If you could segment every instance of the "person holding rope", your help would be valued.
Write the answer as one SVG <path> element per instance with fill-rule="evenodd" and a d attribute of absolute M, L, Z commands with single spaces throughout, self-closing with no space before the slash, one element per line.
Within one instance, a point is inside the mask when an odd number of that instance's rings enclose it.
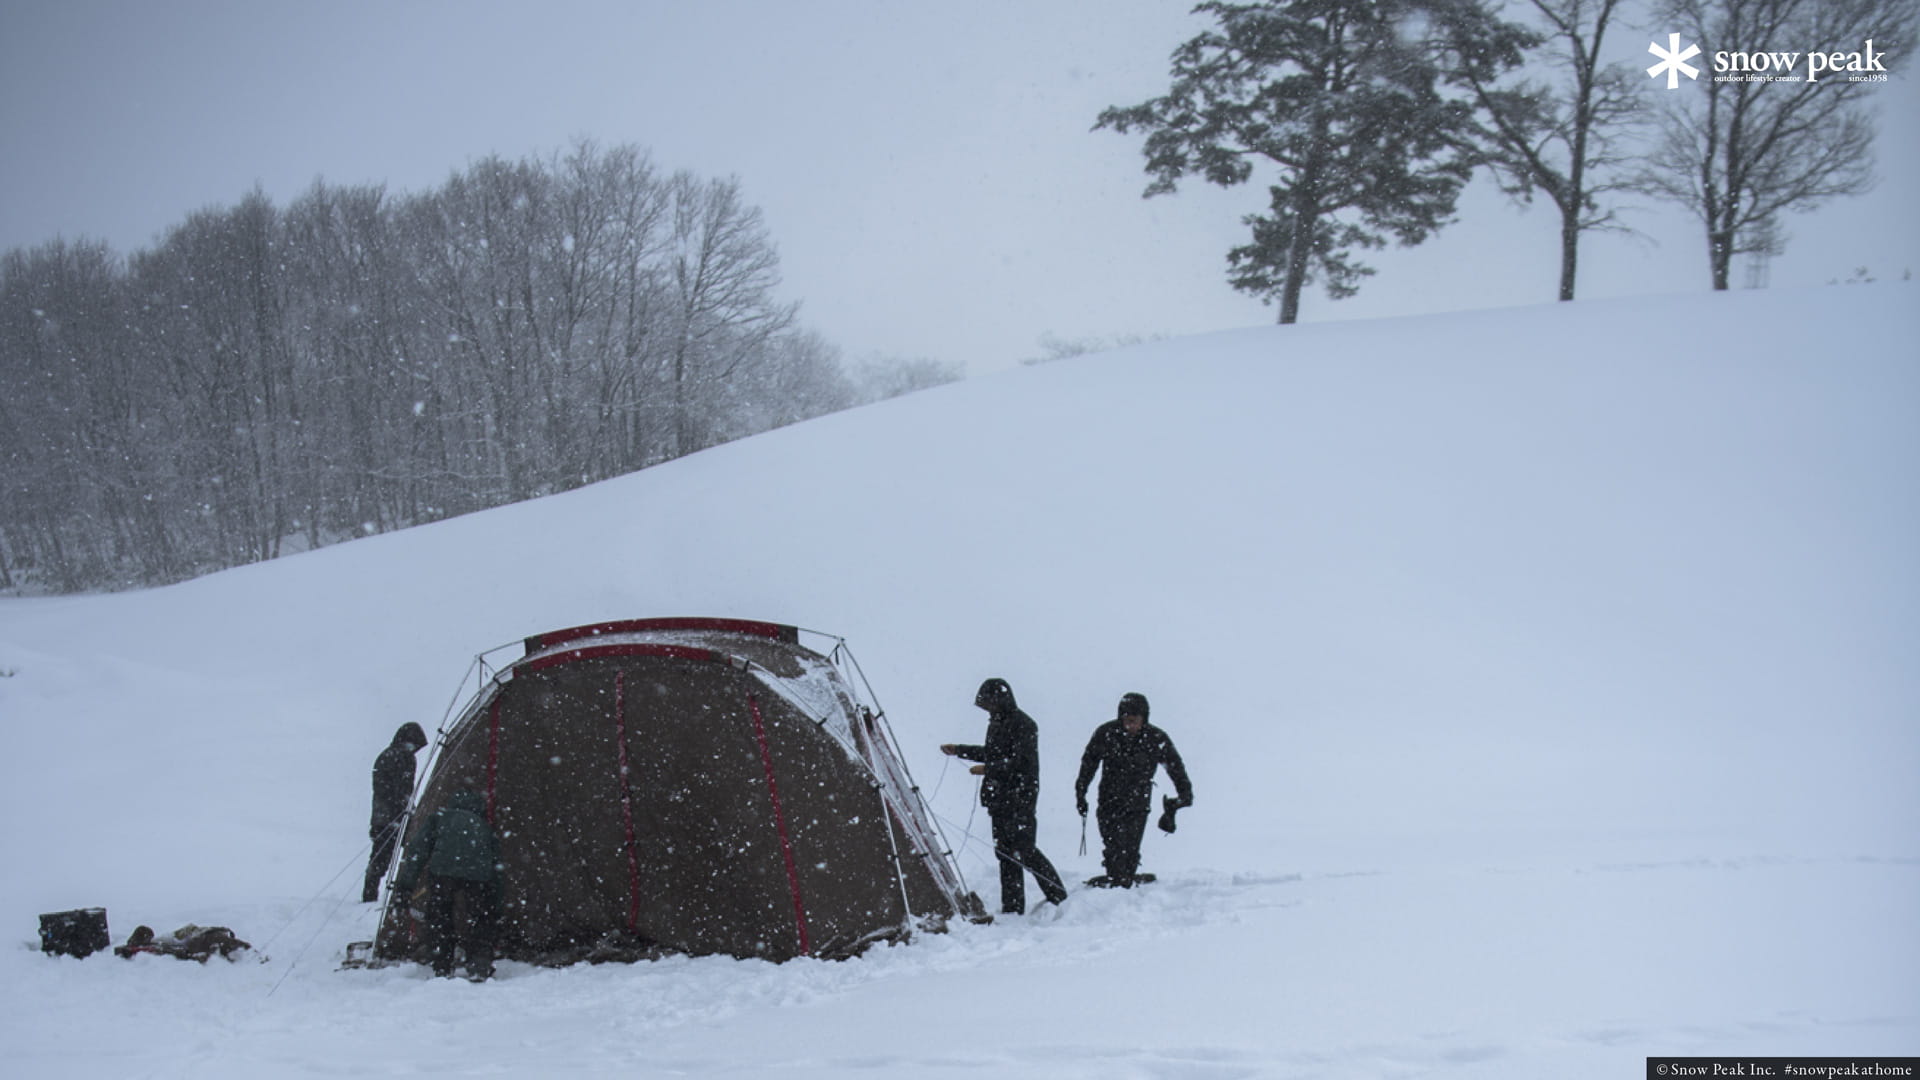
<path fill-rule="evenodd" d="M 371 903 L 379 900 L 379 883 L 391 864 L 397 845 L 400 829 L 415 782 L 415 754 L 429 743 L 419 723 L 407 722 L 397 730 L 390 745 L 377 756 L 372 772 L 372 814 L 369 833 L 373 846 L 365 877 L 362 902 Z"/>
<path fill-rule="evenodd" d="M 1156 768 L 1164 766 L 1175 787 L 1176 795 L 1164 798 L 1159 826 L 1164 832 L 1174 833 L 1176 811 L 1193 803 L 1192 788 L 1181 757 L 1165 731 L 1148 723 L 1149 705 L 1143 694 L 1127 693 L 1119 702 L 1116 718 L 1097 727 L 1084 751 L 1075 789 L 1077 811 L 1084 820 L 1089 810 L 1087 792 L 1096 771 L 1101 771 L 1096 818 L 1103 846 L 1103 863 L 1108 873 L 1087 882 L 1097 887 L 1131 888 L 1136 882 L 1152 878 L 1138 873 L 1141 845 L 1151 808 L 1151 795 Z"/>
<path fill-rule="evenodd" d="M 1011 687 L 1004 679 L 990 678 L 981 684 L 974 704 L 990 714 L 984 745 L 943 744 L 940 748 L 945 754 L 980 763 L 969 770 L 982 777 L 980 803 L 988 810 L 995 849 L 1000 864 L 1002 912 L 1017 915 L 1026 912 L 1024 875 L 1031 871 L 1047 902 L 1058 904 L 1068 895 L 1054 866 L 1037 847 L 1036 811 L 1039 786 L 1037 723 L 1017 707 Z"/>

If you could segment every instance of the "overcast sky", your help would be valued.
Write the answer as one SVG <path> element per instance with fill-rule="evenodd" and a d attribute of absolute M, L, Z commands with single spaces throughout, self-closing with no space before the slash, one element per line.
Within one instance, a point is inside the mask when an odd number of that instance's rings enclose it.
<path fill-rule="evenodd" d="M 549 155 L 579 136 L 647 147 L 658 167 L 740 178 L 747 197 L 763 209 L 783 259 L 783 298 L 802 300 L 802 319 L 857 360 L 870 356 L 926 357 L 988 371 L 1039 352 L 1038 338 L 1191 333 L 1271 322 L 1274 310 L 1227 287 L 1223 254 L 1244 237 L 1239 215 L 1264 208 L 1263 185 L 1224 191 L 1191 181 L 1176 195 L 1144 200 L 1139 137 L 1088 131 L 1103 106 L 1136 103 L 1166 90 L 1168 52 L 1204 26 L 1184 0 L 969 0 L 968 4 L 842 0 L 469 0 L 0 0 L 0 251 L 62 237 L 102 239 L 122 254 L 148 247 L 195 208 L 235 203 L 257 184 L 282 207 L 313 183 L 385 182 L 393 193 L 427 191 L 479 156 Z M 1303 319 L 1362 318 L 1552 301 L 1558 272 L 1557 219 L 1544 205 L 1522 212 L 1481 182 L 1462 200 L 1460 221 L 1427 246 L 1367 256 L 1381 272 L 1346 302 L 1308 294 Z M 1920 268 L 1920 96 L 1911 77 L 1882 88 L 1881 184 L 1874 194 L 1789 220 L 1791 246 L 1770 268 L 1774 287 L 1827 283 L 1864 265 L 1883 278 Z M 1582 297 L 1706 290 L 1709 276 L 1699 225 L 1679 211 L 1652 204 L 1633 218 L 1647 237 L 1590 237 L 1582 248 Z M 1651 29 L 1620 30 L 1618 55 L 1645 67 Z"/>

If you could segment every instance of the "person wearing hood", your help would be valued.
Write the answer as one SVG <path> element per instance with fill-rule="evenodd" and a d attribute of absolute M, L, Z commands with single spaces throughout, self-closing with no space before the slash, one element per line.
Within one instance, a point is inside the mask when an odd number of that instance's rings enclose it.
<path fill-rule="evenodd" d="M 491 977 L 502 889 L 502 876 L 498 838 L 486 815 L 485 799 L 469 787 L 457 791 L 419 827 L 409 844 L 394 886 L 402 896 L 413 894 L 425 874 L 425 921 L 433 971 L 440 977 L 453 975 L 456 945 L 465 952 L 467 974 L 476 981 Z"/>
<path fill-rule="evenodd" d="M 1181 757 L 1166 732 L 1148 722 L 1149 705 L 1144 695 L 1128 692 L 1119 702 L 1116 718 L 1097 727 L 1085 749 L 1075 787 L 1077 812 L 1084 818 L 1088 812 L 1087 792 L 1097 770 L 1101 772 L 1096 819 L 1103 846 L 1104 879 L 1093 879 L 1088 883 L 1129 889 L 1139 878 L 1140 847 L 1151 808 L 1151 795 L 1156 768 L 1164 766 L 1175 787 L 1176 795 L 1165 800 L 1166 811 L 1159 822 L 1163 831 L 1174 832 L 1174 812 L 1193 803 L 1192 788 Z"/>
<path fill-rule="evenodd" d="M 376 902 L 379 897 L 379 883 L 391 864 L 397 845 L 400 829 L 415 782 L 415 754 L 429 743 L 419 723 L 407 722 L 397 730 L 390 745 L 377 756 L 372 772 L 372 812 L 369 833 L 373 846 L 363 886 L 363 902 Z"/>
<path fill-rule="evenodd" d="M 978 763 L 969 771 L 982 776 L 979 799 L 989 812 L 992 835 L 1000 866 L 1002 911 L 1009 914 L 1025 913 L 1025 874 L 1031 871 L 1047 902 L 1059 903 L 1068 895 L 1053 865 L 1037 847 L 1036 811 L 1039 786 L 1037 723 L 1017 707 L 1012 691 L 1005 679 L 991 678 L 981 684 L 974 704 L 990 714 L 984 745 L 942 744 L 942 753 Z"/>

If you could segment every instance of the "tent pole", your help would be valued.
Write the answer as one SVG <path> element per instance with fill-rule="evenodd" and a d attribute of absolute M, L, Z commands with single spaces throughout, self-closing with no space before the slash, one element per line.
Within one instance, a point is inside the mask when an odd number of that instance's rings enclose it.
<path fill-rule="evenodd" d="M 893 811 L 887 800 L 887 793 L 884 786 L 876 785 L 875 791 L 879 796 L 882 814 L 887 826 L 889 840 L 895 867 L 896 882 L 899 887 L 907 919 L 910 925 L 915 918 L 906 883 L 906 875 L 895 830 Z"/>

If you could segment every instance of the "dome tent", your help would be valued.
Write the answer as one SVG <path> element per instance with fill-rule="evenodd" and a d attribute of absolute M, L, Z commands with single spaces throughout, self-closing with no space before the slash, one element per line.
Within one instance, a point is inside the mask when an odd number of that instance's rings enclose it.
<path fill-rule="evenodd" d="M 844 642 L 789 626 L 730 619 L 680 618 L 610 622 L 526 638 L 523 655 L 495 671 L 486 654 L 476 660 L 480 688 L 441 733 L 406 827 L 407 844 L 432 812 L 463 787 L 482 793 L 499 839 L 505 880 L 498 952 L 502 957 L 546 964 L 716 953 L 781 961 L 798 956 L 842 958 L 953 917 L 985 918 L 978 896 L 968 891 Z M 383 959 L 417 956 L 425 945 L 417 916 L 390 894 L 373 951 Z M 803 632 L 832 644 L 825 655 L 800 643 Z"/>

